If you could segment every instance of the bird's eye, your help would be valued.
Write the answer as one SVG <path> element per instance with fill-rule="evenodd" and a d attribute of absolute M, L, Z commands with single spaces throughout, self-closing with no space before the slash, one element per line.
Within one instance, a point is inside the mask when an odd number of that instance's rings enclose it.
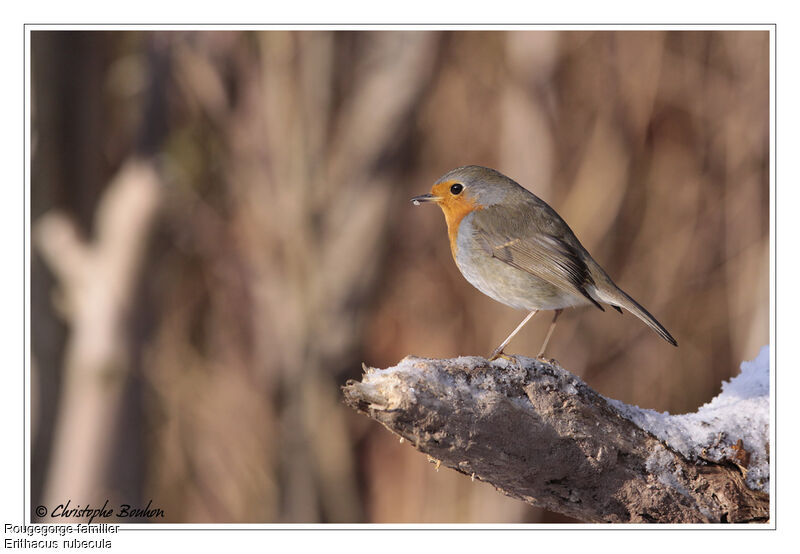
<path fill-rule="evenodd" d="M 450 191 L 452 195 L 457 195 L 461 193 L 463 189 L 463 185 L 460 183 L 455 183 L 450 187 Z"/>

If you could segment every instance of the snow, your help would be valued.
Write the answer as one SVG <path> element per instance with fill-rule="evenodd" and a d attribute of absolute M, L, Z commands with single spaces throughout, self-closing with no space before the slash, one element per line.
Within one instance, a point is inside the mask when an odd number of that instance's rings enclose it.
<path fill-rule="evenodd" d="M 658 438 L 690 460 L 730 461 L 738 464 L 746 473 L 746 482 L 751 489 L 769 492 L 769 347 L 764 345 L 755 360 L 742 362 L 740 374 L 728 381 L 722 383 L 722 392 L 692 414 L 672 415 L 628 405 L 613 399 L 607 399 L 622 415 Z"/>

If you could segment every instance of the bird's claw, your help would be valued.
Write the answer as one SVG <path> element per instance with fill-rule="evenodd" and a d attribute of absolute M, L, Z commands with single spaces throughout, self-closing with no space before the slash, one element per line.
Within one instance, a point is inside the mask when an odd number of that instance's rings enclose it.
<path fill-rule="evenodd" d="M 496 352 L 491 355 L 488 359 L 489 362 L 491 362 L 501 358 L 513 364 L 518 364 L 518 358 L 514 355 L 508 355 L 501 351 L 500 352 Z"/>

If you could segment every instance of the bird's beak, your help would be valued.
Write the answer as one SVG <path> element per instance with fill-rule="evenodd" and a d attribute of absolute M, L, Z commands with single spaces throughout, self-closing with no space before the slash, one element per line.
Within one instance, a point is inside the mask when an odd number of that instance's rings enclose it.
<path fill-rule="evenodd" d="M 419 195 L 412 198 L 411 201 L 414 205 L 418 205 L 424 202 L 440 202 L 441 198 L 432 194 L 428 193 L 428 194 Z"/>

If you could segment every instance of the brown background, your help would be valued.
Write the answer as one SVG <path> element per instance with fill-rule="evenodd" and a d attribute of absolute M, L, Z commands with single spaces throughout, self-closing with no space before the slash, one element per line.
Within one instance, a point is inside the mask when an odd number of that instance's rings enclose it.
<path fill-rule="evenodd" d="M 447 470 L 439 470 L 384 429 L 343 407 L 338 387 L 361 373 L 361 362 L 387 368 L 409 354 L 433 357 L 488 354 L 525 315 L 486 298 L 463 280 L 450 256 L 443 217 L 435 206 L 414 207 L 407 201 L 452 167 L 468 164 L 495 166 L 553 205 L 615 282 L 650 310 L 681 344 L 673 349 L 631 315 L 587 309 L 565 311 L 547 352 L 602 394 L 644 407 L 675 413 L 693 411 L 719 392 L 720 384 L 769 341 L 769 37 L 767 32 L 477 32 L 49 32 L 32 33 L 32 226 L 57 209 L 75 221 L 80 236 L 90 241 L 98 234 L 95 212 L 114 175 L 134 154 L 155 161 L 160 177 L 158 209 L 123 322 L 119 346 L 125 393 L 110 414 L 105 472 L 90 476 L 96 495 L 82 502 L 154 502 L 171 522 L 503 522 L 564 521 Z M 69 442 L 87 429 L 56 426 L 64 402 L 64 358 L 80 323 L 58 308 L 59 280 L 34 247 L 31 284 L 33 383 L 32 505 L 41 503 L 53 478 L 53 444 L 61 433 Z M 535 355 L 551 317 L 536 316 L 507 350 Z"/>

